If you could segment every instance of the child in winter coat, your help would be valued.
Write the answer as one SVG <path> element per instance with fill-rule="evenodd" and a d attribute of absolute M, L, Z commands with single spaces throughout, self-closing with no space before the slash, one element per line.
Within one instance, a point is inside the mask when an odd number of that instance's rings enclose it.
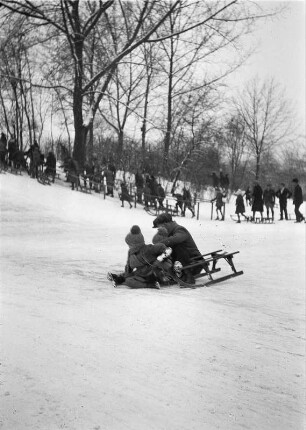
<path fill-rule="evenodd" d="M 238 219 L 237 223 L 241 223 L 240 216 L 241 214 L 246 220 L 247 218 L 247 216 L 245 214 L 245 207 L 243 198 L 242 191 L 239 189 L 236 194 L 236 209 L 235 213 L 237 214 L 238 218 Z"/>
<path fill-rule="evenodd" d="M 122 182 L 121 185 L 121 191 L 120 198 L 122 205 L 121 203 L 121 207 L 124 207 L 124 201 L 127 201 L 129 203 L 130 207 L 131 210 L 132 206 L 131 201 L 131 196 L 129 194 L 127 186 L 125 182 Z"/>
<path fill-rule="evenodd" d="M 215 198 L 210 201 L 212 202 L 216 201 L 216 220 L 224 220 L 224 216 L 223 209 L 224 204 L 223 200 L 226 196 L 222 189 L 218 188 L 216 190 L 216 194 Z M 219 217 L 220 214 L 220 219 Z"/>
<path fill-rule="evenodd" d="M 125 240 L 129 248 L 127 262 L 124 273 L 118 275 L 111 273 L 108 274 L 108 279 L 114 283 L 114 287 L 120 284 L 124 284 L 132 288 L 160 288 L 160 285 L 158 281 L 158 276 L 154 268 L 154 264 L 158 261 L 157 258 L 161 256 L 167 249 L 166 245 L 159 243 L 146 245 L 139 226 L 133 225 Z"/>

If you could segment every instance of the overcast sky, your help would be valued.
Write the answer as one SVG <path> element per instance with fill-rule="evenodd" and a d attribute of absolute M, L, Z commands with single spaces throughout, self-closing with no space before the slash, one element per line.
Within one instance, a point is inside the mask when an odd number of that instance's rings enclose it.
<path fill-rule="evenodd" d="M 298 114 L 301 120 L 305 123 L 305 4 L 304 0 L 294 1 L 289 0 L 285 2 L 272 1 L 268 2 L 261 1 L 261 6 L 269 8 L 274 5 L 287 5 L 287 10 L 272 20 L 264 21 L 257 25 L 257 30 L 248 39 L 248 44 L 257 46 L 257 51 L 240 70 L 235 73 L 233 85 L 242 88 L 240 84 L 256 76 L 263 77 L 274 77 L 277 82 L 284 86 L 288 98 L 293 99 Z"/>

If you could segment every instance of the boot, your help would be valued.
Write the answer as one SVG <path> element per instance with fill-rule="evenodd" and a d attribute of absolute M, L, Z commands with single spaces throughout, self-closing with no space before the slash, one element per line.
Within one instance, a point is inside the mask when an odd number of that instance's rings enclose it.
<path fill-rule="evenodd" d="M 195 284 L 195 279 L 193 275 L 190 270 L 185 270 L 185 272 L 184 281 L 189 284 Z"/>

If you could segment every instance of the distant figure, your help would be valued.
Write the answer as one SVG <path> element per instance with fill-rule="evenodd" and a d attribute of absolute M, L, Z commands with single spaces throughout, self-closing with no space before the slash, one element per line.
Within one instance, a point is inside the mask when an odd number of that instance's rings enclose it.
<path fill-rule="evenodd" d="M 156 207 L 157 207 L 157 202 L 156 204 L 158 197 L 158 184 L 156 179 L 152 174 L 149 179 L 149 185 L 151 193 L 151 204 Z"/>
<path fill-rule="evenodd" d="M 7 144 L 7 139 L 4 133 L 2 131 L 0 139 L 0 162 L 2 167 L 4 167 L 6 166 L 6 162 Z"/>
<path fill-rule="evenodd" d="M 151 191 L 148 180 L 145 180 L 144 185 L 143 193 L 144 201 L 145 208 L 148 208 L 150 206 L 151 198 Z"/>
<path fill-rule="evenodd" d="M 38 174 L 39 166 L 41 166 L 41 154 L 38 145 L 33 144 L 32 155 L 32 163 L 31 174 L 32 178 L 38 178 Z"/>
<path fill-rule="evenodd" d="M 183 195 L 179 193 L 172 193 L 173 197 L 176 198 L 176 202 L 175 207 L 178 214 L 178 210 L 180 209 L 182 217 L 183 215 L 184 217 L 184 206 Z"/>
<path fill-rule="evenodd" d="M 250 187 L 248 186 L 245 192 L 245 196 L 246 204 L 247 205 L 251 206 L 252 202 L 251 193 Z"/>
<path fill-rule="evenodd" d="M 68 172 L 68 176 L 67 178 L 70 183 L 71 181 L 71 189 L 74 190 L 74 189 L 78 190 L 79 182 L 79 166 L 77 161 L 70 157 L 68 160 L 67 166 Z"/>
<path fill-rule="evenodd" d="M 184 201 L 183 211 L 184 217 L 186 213 L 186 209 L 190 210 L 190 211 L 192 214 L 192 218 L 195 217 L 195 213 L 193 208 L 192 205 L 192 199 L 190 191 L 186 188 L 184 186 L 183 191 L 183 203 Z"/>
<path fill-rule="evenodd" d="M 273 221 L 274 219 L 274 214 L 275 196 L 275 192 L 273 188 L 272 190 L 271 184 L 268 184 L 266 189 L 264 190 L 263 195 L 264 204 L 266 208 L 267 218 L 269 218 L 269 212 L 271 209 L 271 217 Z"/>
<path fill-rule="evenodd" d="M 299 208 L 302 204 L 303 202 L 303 196 L 302 189 L 299 184 L 299 182 L 297 178 L 295 178 L 291 181 L 294 183 L 293 198 L 293 203 L 295 207 L 296 223 L 298 223 L 306 219 L 304 217 L 302 214 L 299 210 Z"/>
<path fill-rule="evenodd" d="M 121 184 L 121 191 L 120 198 L 122 205 L 121 203 L 121 207 L 124 207 L 124 201 L 127 201 L 129 203 L 130 207 L 131 210 L 132 206 L 131 201 L 131 196 L 130 196 L 128 191 L 127 184 L 123 181 Z"/>
<path fill-rule="evenodd" d="M 108 166 L 104 173 L 104 177 L 106 178 L 107 191 L 106 195 L 110 195 L 108 196 L 114 197 L 113 191 L 114 187 L 114 180 L 115 182 L 114 172 L 111 170 L 109 164 Z"/>
<path fill-rule="evenodd" d="M 256 212 L 260 212 L 261 216 L 261 220 L 263 221 L 263 193 L 262 189 L 257 180 L 254 181 L 254 186 L 252 194 L 252 198 L 253 202 L 252 205 L 253 219 L 255 222 L 255 216 Z"/>
<path fill-rule="evenodd" d="M 216 194 L 215 198 L 210 201 L 212 202 L 216 201 L 216 220 L 224 220 L 224 215 L 223 208 L 224 204 L 223 199 L 224 199 L 226 195 L 225 194 L 221 188 L 217 188 L 216 190 Z M 219 217 L 220 214 L 220 219 Z"/>
<path fill-rule="evenodd" d="M 159 183 L 157 187 L 157 197 L 160 209 L 164 209 L 164 205 L 163 204 L 165 197 L 165 193 L 164 189 L 160 183 Z"/>
<path fill-rule="evenodd" d="M 135 180 L 137 199 L 137 203 L 142 204 L 143 202 L 142 197 L 144 190 L 144 179 L 142 174 L 137 170 L 136 174 L 135 175 Z"/>
<path fill-rule="evenodd" d="M 283 220 L 285 215 L 285 220 L 288 220 L 287 205 L 287 199 L 291 197 L 292 195 L 292 193 L 286 188 L 284 183 L 281 183 L 280 186 L 279 190 L 276 193 L 276 198 L 277 196 L 279 200 L 280 212 L 280 219 L 278 220 Z"/>
<path fill-rule="evenodd" d="M 238 219 L 237 223 L 241 223 L 240 216 L 241 214 L 246 220 L 247 218 L 247 216 L 245 214 L 245 207 L 243 198 L 242 191 L 239 189 L 236 194 L 237 195 L 236 200 L 236 209 L 235 213 L 237 214 L 238 218 Z"/>
<path fill-rule="evenodd" d="M 87 187 L 87 179 L 89 182 L 89 186 L 90 190 L 92 189 L 93 185 L 94 167 L 94 166 L 93 162 L 89 163 L 89 161 L 84 167 L 84 186 Z"/>
<path fill-rule="evenodd" d="M 10 167 L 14 167 L 14 155 L 18 149 L 18 146 L 15 138 L 14 137 L 10 139 L 8 143 L 8 163 Z"/>
<path fill-rule="evenodd" d="M 45 174 L 50 176 L 52 177 L 52 181 L 54 184 L 56 172 L 56 159 L 55 154 L 51 151 L 50 150 L 47 156 L 45 166 L 46 164 Z"/>

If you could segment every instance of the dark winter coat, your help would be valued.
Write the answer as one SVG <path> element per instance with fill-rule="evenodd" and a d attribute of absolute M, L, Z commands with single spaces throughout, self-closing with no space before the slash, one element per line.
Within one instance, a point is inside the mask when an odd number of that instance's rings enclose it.
<path fill-rule="evenodd" d="M 125 183 L 122 183 L 121 186 L 121 194 L 120 199 L 121 201 L 125 201 L 130 202 L 131 198 L 131 196 L 129 194 L 127 186 Z"/>
<path fill-rule="evenodd" d="M 303 202 L 303 198 L 302 189 L 298 183 L 294 188 L 293 193 L 293 204 L 297 206 L 302 204 Z"/>
<path fill-rule="evenodd" d="M 176 193 L 172 195 L 174 196 L 172 197 L 175 197 L 177 201 L 176 202 L 176 206 L 177 208 L 179 207 L 182 211 L 183 209 L 183 195 L 178 193 Z"/>
<path fill-rule="evenodd" d="M 285 206 L 287 203 L 287 199 L 291 197 L 292 195 L 292 193 L 285 187 L 280 189 L 276 192 L 276 195 L 279 199 L 280 206 Z"/>
<path fill-rule="evenodd" d="M 130 249 L 128 253 L 128 259 L 126 267 L 125 280 L 125 284 L 132 288 L 144 288 L 149 286 L 153 284 L 156 280 L 156 276 L 154 275 L 152 265 L 157 261 L 157 257 L 165 251 L 166 247 L 163 243 L 158 243 L 153 245 L 151 244 L 147 245 L 143 244 L 143 245 L 133 250 Z"/>
<path fill-rule="evenodd" d="M 33 165 L 36 166 L 37 166 L 41 164 L 41 154 L 39 150 L 39 148 L 35 147 L 34 148 L 32 153 L 32 157 Z"/>
<path fill-rule="evenodd" d="M 72 182 L 70 183 L 74 183 L 78 184 L 79 180 L 79 166 L 77 161 L 73 159 L 70 159 L 68 163 L 68 181 Z"/>
<path fill-rule="evenodd" d="M 211 200 L 213 201 L 211 202 L 216 201 L 216 207 L 217 209 L 221 209 L 223 206 L 223 198 L 225 198 L 225 194 L 220 191 L 218 191 L 215 198 Z"/>
<path fill-rule="evenodd" d="M 107 184 L 109 185 L 113 185 L 114 183 L 114 174 L 111 170 L 107 169 L 104 173 L 104 175 L 106 179 Z"/>
<path fill-rule="evenodd" d="M 257 183 L 254 187 L 252 195 L 253 199 L 252 210 L 254 212 L 258 211 L 259 212 L 263 212 L 263 192 L 261 186 L 258 184 Z"/>
<path fill-rule="evenodd" d="M 189 190 L 185 189 L 183 191 L 183 199 L 185 203 L 185 204 L 189 205 L 187 204 L 191 204 L 192 198 Z"/>
<path fill-rule="evenodd" d="M 238 214 L 244 214 L 245 212 L 245 207 L 243 197 L 242 195 L 238 195 L 236 199 L 236 209 L 235 213 Z"/>
<path fill-rule="evenodd" d="M 173 251 L 172 256 L 173 260 L 178 260 L 184 265 L 189 264 L 193 258 L 202 256 L 196 245 L 191 235 L 187 229 L 182 226 L 178 225 L 174 220 L 163 225 L 168 231 L 168 237 L 162 240 L 162 241 L 167 247 L 171 247 Z M 200 269 L 195 269 L 195 273 L 198 273 Z"/>
<path fill-rule="evenodd" d="M 138 172 L 135 175 L 135 183 L 137 188 L 143 188 L 144 184 L 144 179 L 142 174 Z"/>
<path fill-rule="evenodd" d="M 157 190 L 158 196 L 159 198 L 164 199 L 165 197 L 165 192 L 163 187 L 161 187 L 163 186 L 159 184 L 158 187 L 158 192 Z"/>
<path fill-rule="evenodd" d="M 46 160 L 46 166 L 51 170 L 55 170 L 56 168 L 56 158 L 53 152 L 49 152 Z"/>
<path fill-rule="evenodd" d="M 268 206 L 274 206 L 275 202 L 275 192 L 272 188 L 268 188 L 264 190 L 263 196 L 264 204 Z"/>
<path fill-rule="evenodd" d="M 151 195 L 153 198 L 157 198 L 158 196 L 158 184 L 155 178 L 153 176 L 150 178 L 149 185 L 151 191 Z"/>

